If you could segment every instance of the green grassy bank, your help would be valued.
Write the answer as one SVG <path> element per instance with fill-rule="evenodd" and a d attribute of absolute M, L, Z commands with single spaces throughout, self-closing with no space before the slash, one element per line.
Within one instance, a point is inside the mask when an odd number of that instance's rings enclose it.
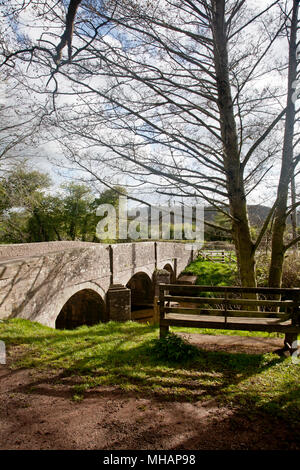
<path fill-rule="evenodd" d="M 200 351 L 185 345 L 171 338 L 164 344 L 158 343 L 158 327 L 139 324 L 133 322 L 121 323 L 111 322 L 90 327 L 81 327 L 74 330 L 57 330 L 21 319 L 0 322 L 0 337 L 6 344 L 12 368 L 34 368 L 38 370 L 61 371 L 60 376 L 76 376 L 79 380 L 79 384 L 74 386 L 73 397 L 76 401 L 82 399 L 86 390 L 103 385 L 114 385 L 123 390 L 145 395 L 154 395 L 161 399 L 197 401 L 215 399 L 221 403 L 247 410 L 247 415 L 263 412 L 267 412 L 289 421 L 291 425 L 299 430 L 300 420 L 300 365 L 292 362 L 291 358 L 284 358 L 271 354 L 244 354 Z"/>

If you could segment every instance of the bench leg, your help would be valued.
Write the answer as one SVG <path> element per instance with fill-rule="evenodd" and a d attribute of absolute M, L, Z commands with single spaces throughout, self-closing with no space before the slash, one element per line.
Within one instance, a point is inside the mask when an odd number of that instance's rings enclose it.
<path fill-rule="evenodd" d="M 295 341 L 297 341 L 297 334 L 295 333 L 287 333 L 285 334 L 284 345 L 284 349 L 285 351 L 289 351 L 291 355 L 298 349 L 292 346 Z"/>
<path fill-rule="evenodd" d="M 164 326 L 160 325 L 160 337 L 161 339 L 165 337 L 169 332 L 169 326 Z"/>

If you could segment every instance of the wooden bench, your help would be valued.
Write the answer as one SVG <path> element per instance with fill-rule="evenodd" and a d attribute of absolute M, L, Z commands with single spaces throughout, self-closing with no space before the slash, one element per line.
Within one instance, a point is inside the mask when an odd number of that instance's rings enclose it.
<path fill-rule="evenodd" d="M 283 350 L 295 351 L 295 342 L 300 331 L 300 289 L 252 288 L 233 287 L 229 286 L 224 287 L 200 286 L 187 286 L 172 284 L 160 284 L 159 306 L 160 314 L 160 337 L 166 336 L 171 326 L 217 329 L 276 332 L 285 334 L 284 346 Z M 185 287 L 188 295 L 181 295 Z"/>

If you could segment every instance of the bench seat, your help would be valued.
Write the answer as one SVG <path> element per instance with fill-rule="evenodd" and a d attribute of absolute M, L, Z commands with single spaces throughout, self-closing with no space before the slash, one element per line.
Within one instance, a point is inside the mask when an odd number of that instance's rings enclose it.
<path fill-rule="evenodd" d="M 227 317 L 227 319 L 221 316 L 213 316 L 197 315 L 166 313 L 164 317 L 160 321 L 160 325 L 164 327 L 171 326 L 175 326 L 195 328 L 220 329 L 229 330 L 261 331 L 266 332 L 291 333 L 300 334 L 300 326 L 292 325 L 291 319 L 283 322 L 279 322 L 278 318 L 259 318 L 237 317 Z"/>

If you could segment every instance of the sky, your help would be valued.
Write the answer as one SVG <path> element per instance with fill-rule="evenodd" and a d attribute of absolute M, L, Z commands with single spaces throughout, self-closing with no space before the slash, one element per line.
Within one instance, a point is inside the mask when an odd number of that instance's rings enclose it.
<path fill-rule="evenodd" d="M 43 171 L 49 172 L 54 183 L 54 188 L 59 187 L 61 183 L 65 181 L 65 179 L 76 177 L 80 178 L 81 174 L 78 170 L 74 172 L 62 167 L 69 163 L 64 159 L 63 154 L 58 143 L 51 141 L 46 143 L 42 143 L 34 152 L 35 154 L 32 158 L 32 164 Z M 32 41 L 36 42 L 44 33 L 45 29 L 45 25 L 37 23 L 33 18 L 31 10 L 27 9 L 22 14 L 18 34 L 26 33 Z M 278 174 L 277 168 L 269 180 L 269 186 L 263 191 L 260 189 L 254 192 L 249 200 L 250 203 L 259 203 L 269 205 L 273 197 L 272 190 L 275 186 L 275 184 Z M 259 10 L 273 2 L 269 0 L 248 0 L 248 4 L 254 8 Z M 278 50 L 278 57 L 284 54 L 286 43 L 282 41 Z M 55 163 L 58 159 L 62 165 L 59 169 Z M 155 196 L 147 194 L 146 198 L 151 198 Z M 119 183 L 122 184 L 121 174 Z M 127 177 L 127 183 L 131 182 Z M 142 188 L 138 191 L 142 194 Z M 264 86 L 263 82 L 260 86 Z M 18 0 L 21 4 L 21 0 Z"/>

